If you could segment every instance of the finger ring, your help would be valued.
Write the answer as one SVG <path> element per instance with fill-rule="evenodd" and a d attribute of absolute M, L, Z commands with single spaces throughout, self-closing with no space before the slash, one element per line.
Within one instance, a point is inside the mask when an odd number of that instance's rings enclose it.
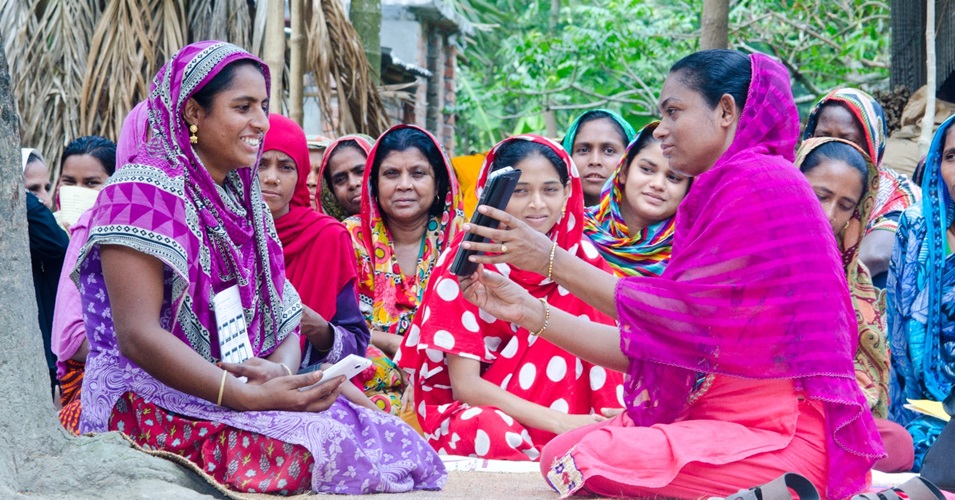
<path fill-rule="evenodd" d="M 505 244 L 502 244 L 500 253 L 503 254 L 507 253 L 507 248 Z"/>

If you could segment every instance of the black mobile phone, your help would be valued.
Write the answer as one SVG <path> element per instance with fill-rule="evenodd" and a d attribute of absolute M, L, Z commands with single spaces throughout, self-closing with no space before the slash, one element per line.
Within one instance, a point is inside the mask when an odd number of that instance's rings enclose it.
<path fill-rule="evenodd" d="M 509 166 L 490 173 L 478 204 L 490 206 L 501 210 L 505 209 L 521 176 L 521 170 L 516 170 Z M 469 276 L 477 270 L 477 263 L 471 262 L 468 257 L 479 252 L 464 249 L 462 244 L 458 249 L 454 260 L 450 268 L 451 272 L 458 276 Z M 498 228 L 499 221 L 479 212 L 476 208 L 469 223 L 492 228 Z M 488 241 L 488 239 L 468 232 L 464 237 L 463 242 L 475 242 L 480 243 Z"/>

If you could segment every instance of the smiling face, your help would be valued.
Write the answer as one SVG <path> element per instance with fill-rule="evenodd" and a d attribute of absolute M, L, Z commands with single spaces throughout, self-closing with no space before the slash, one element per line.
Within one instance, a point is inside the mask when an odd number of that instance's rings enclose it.
<path fill-rule="evenodd" d="M 36 160 L 28 164 L 23 172 L 25 189 L 35 194 L 44 205 L 51 209 L 53 208 L 53 204 L 51 194 L 51 184 L 49 180 L 49 171 L 47 166 L 42 161 Z"/>
<path fill-rule="evenodd" d="M 838 103 L 831 103 L 823 107 L 819 114 L 812 137 L 829 137 L 842 139 L 854 143 L 864 151 L 868 151 L 865 134 L 861 124 L 847 108 Z"/>
<path fill-rule="evenodd" d="M 284 152 L 276 150 L 270 150 L 263 152 L 259 165 L 258 173 L 263 197 L 272 214 L 274 220 L 288 213 L 298 177 L 297 167 L 293 159 Z"/>
<path fill-rule="evenodd" d="M 327 167 L 330 184 L 332 191 L 342 208 L 350 215 L 354 215 L 360 212 L 363 177 L 367 156 L 359 147 L 345 146 L 336 148 L 329 159 Z"/>
<path fill-rule="evenodd" d="M 609 118 L 600 118 L 586 122 L 580 126 L 574 139 L 572 150 L 572 158 L 579 169 L 585 197 L 585 204 L 589 206 L 598 203 L 602 187 L 614 171 L 626 147 L 625 138 L 621 137 L 618 126 Z"/>
<path fill-rule="evenodd" d="M 378 172 L 377 185 L 378 201 L 384 215 L 390 220 L 407 224 L 422 223 L 427 219 L 429 210 L 436 197 L 436 183 L 434 170 L 425 155 L 414 146 L 405 150 L 389 152 L 381 162 Z"/>
<path fill-rule="evenodd" d="M 865 188 L 865 179 L 861 173 L 843 161 L 834 159 L 824 158 L 805 175 L 820 202 L 833 230 L 834 234 L 839 234 L 851 218 L 863 195 Z"/>
<path fill-rule="evenodd" d="M 662 154 L 667 159 L 672 170 L 688 176 L 696 176 L 710 169 L 731 144 L 739 117 L 739 111 L 732 97 L 727 94 L 723 95 L 715 108 L 710 106 L 701 94 L 683 83 L 680 71 L 669 74 L 661 91 L 659 108 L 663 117 L 654 132 L 654 137 L 661 141 Z"/>
<path fill-rule="evenodd" d="M 268 114 L 268 96 L 264 77 L 258 69 L 250 65 L 242 65 L 236 68 L 230 86 L 215 95 L 208 110 L 191 98 L 186 103 L 185 118 L 188 123 L 197 125 L 198 143 L 193 146 L 203 164 L 217 183 L 221 184 L 228 173 L 239 168 L 248 168 L 255 165 L 263 138 L 269 127 Z"/>
<path fill-rule="evenodd" d="M 672 170 L 664 156 L 659 142 L 651 142 L 636 154 L 628 167 L 619 174 L 624 185 L 624 199 L 620 210 L 632 235 L 651 225 L 672 217 L 686 194 L 689 183 L 689 178 Z"/>
<path fill-rule="evenodd" d="M 506 212 L 522 220 L 534 229 L 546 235 L 560 219 L 563 209 L 570 192 L 561 182 L 560 178 L 553 164 L 546 158 L 538 154 L 533 154 L 517 163 L 513 168 L 521 170 L 521 176 L 512 196 L 506 208 Z"/>
<path fill-rule="evenodd" d="M 78 154 L 67 157 L 63 163 L 60 177 L 58 183 L 58 188 L 62 186 L 78 186 L 98 191 L 103 189 L 109 178 L 109 175 L 102 163 L 92 155 L 84 154 Z"/>

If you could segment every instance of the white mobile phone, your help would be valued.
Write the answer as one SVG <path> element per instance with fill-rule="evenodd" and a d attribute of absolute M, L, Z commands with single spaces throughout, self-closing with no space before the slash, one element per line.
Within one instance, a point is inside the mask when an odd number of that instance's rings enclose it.
<path fill-rule="evenodd" d="M 347 379 L 351 379 L 366 369 L 373 364 L 371 360 L 354 354 L 350 354 L 327 369 L 323 370 L 323 377 L 318 383 L 299 389 L 306 390 L 316 386 L 322 383 L 333 379 L 343 374 Z"/>

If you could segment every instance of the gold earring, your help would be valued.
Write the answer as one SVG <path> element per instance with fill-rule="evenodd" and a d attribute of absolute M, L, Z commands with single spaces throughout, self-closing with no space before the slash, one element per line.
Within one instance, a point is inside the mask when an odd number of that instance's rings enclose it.
<path fill-rule="evenodd" d="M 196 134 L 198 130 L 198 127 L 194 124 L 193 124 L 189 126 L 190 136 L 189 141 L 190 139 L 190 143 L 194 145 L 198 143 L 198 138 Z"/>
<path fill-rule="evenodd" d="M 847 221 L 842 230 L 843 232 L 847 230 L 849 226 L 850 222 L 851 221 Z"/>

